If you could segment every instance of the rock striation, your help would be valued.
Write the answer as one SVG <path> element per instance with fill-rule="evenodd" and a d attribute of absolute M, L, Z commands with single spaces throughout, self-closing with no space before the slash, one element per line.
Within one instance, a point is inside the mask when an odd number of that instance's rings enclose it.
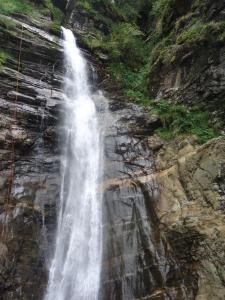
<path fill-rule="evenodd" d="M 155 22 L 160 32 L 160 42 L 152 53 L 151 64 L 149 71 L 149 93 L 151 97 L 156 97 L 170 99 L 184 103 L 191 107 L 194 106 L 200 106 L 205 111 L 210 111 L 213 118 L 218 119 L 214 122 L 219 124 L 223 123 L 224 109 L 225 82 L 224 63 L 225 48 L 224 31 L 224 23 L 225 5 L 223 1 L 204 0 L 200 2 L 195 0 L 190 1 L 166 1 L 169 3 L 163 16 L 153 21 L 153 27 Z"/>
<path fill-rule="evenodd" d="M 180 262 L 186 266 L 192 272 L 196 272 L 198 279 L 198 291 L 195 299 L 199 300 L 216 299 L 224 299 L 225 295 L 224 280 L 225 246 L 224 242 L 225 228 L 224 202 L 225 196 L 224 182 L 225 144 L 225 138 L 219 138 L 210 141 L 202 146 L 198 146 L 193 139 L 180 140 L 166 145 L 157 153 L 156 160 L 156 172 L 153 176 L 160 186 L 160 196 L 155 204 L 156 213 L 175 253 Z"/>
<path fill-rule="evenodd" d="M 103 202 L 103 251 L 100 299 L 129 300 L 133 299 L 174 300 L 221 300 L 225 298 L 224 276 L 225 236 L 225 138 L 214 139 L 200 147 L 193 137 L 166 142 L 155 135 L 154 130 L 162 126 L 161 121 L 127 100 L 111 82 L 104 69 L 104 60 L 108 59 L 100 52 L 91 55 L 84 51 L 90 62 L 90 78 L 99 82 L 97 87 L 92 89 L 105 133 L 105 162 L 101 189 L 104 193 Z M 12 18 L 1 15 L 0 28 L 1 48 L 9 54 L 5 63 L 0 68 L 0 215 L 0 298 L 4 300 L 41 300 L 47 283 L 49 260 L 53 252 L 60 185 L 60 146 L 61 118 L 63 118 L 61 85 L 63 74 L 60 38 L 49 33 L 46 26 L 50 21 L 48 14 L 38 21 L 18 14 Z M 216 41 L 204 41 L 180 45 L 175 49 L 176 59 L 170 63 L 158 60 L 150 76 L 152 93 L 184 100 L 193 105 L 197 100 L 210 106 L 212 94 L 214 100 L 213 107 L 222 101 L 224 96 L 223 77 L 223 43 Z M 80 36 L 93 25 L 87 13 L 73 10 L 72 1 L 55 1 L 67 14 L 65 22 Z M 167 31 L 173 28 L 174 20 L 188 22 L 188 17 L 194 8 L 193 3 L 182 5 L 175 0 L 176 14 L 165 19 Z M 206 0 L 205 13 L 207 20 L 221 20 L 224 14 L 224 2 L 219 0 L 216 4 Z M 195 79 L 188 76 L 197 70 Z M 104 94 L 97 92 L 98 88 L 105 90 Z"/>
<path fill-rule="evenodd" d="M 40 28 L 43 21 L 48 22 L 48 16 L 39 23 L 19 15 L 14 18 L 1 15 L 0 29 L 0 38 L 1 48 L 9 54 L 6 62 L 0 69 L 0 153 L 1 161 L 0 170 L 1 174 L 0 197 L 0 290 L 0 299 L 40 299 L 47 279 L 46 264 L 47 253 L 45 253 L 46 241 L 50 238 L 46 232 L 45 226 L 46 222 L 55 229 L 55 218 L 56 200 L 59 195 L 59 152 L 58 147 L 59 131 L 58 126 L 60 107 L 60 102 L 62 97 L 60 89 L 62 74 L 61 62 L 62 56 L 59 39 Z"/>

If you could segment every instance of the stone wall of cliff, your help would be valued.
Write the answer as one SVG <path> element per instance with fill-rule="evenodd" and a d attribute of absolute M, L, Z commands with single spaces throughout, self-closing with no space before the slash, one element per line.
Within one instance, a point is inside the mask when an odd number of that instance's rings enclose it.
<path fill-rule="evenodd" d="M 67 22 L 79 36 L 81 45 L 101 61 L 110 75 L 125 95 L 143 105 L 150 114 L 160 110 L 159 120 L 155 128 L 168 122 L 175 122 L 174 132 L 178 131 L 176 127 L 183 126 L 188 121 L 193 109 L 197 109 L 197 114 L 204 112 L 213 125 L 223 134 L 224 122 L 224 82 L 225 76 L 224 53 L 225 46 L 224 31 L 224 20 L 225 8 L 224 1 L 166 1 L 141 1 L 134 7 L 134 14 L 129 14 L 129 0 L 126 12 L 120 10 L 118 6 L 107 1 L 100 1 L 102 5 L 94 5 L 92 1 L 86 1 L 86 7 L 79 2 L 67 14 Z M 198 290 L 194 298 L 200 300 L 225 298 L 224 278 L 224 194 L 224 137 L 213 139 L 201 147 L 198 140 L 190 128 L 185 133 L 180 135 L 172 134 L 169 142 L 155 136 L 148 138 L 149 148 L 155 153 L 156 165 L 156 173 L 144 176 L 130 173 L 132 180 L 140 184 L 146 195 L 150 195 L 148 199 L 154 208 L 162 230 L 165 234 L 182 268 L 193 280 L 198 282 Z M 150 187 L 153 179 L 159 186 L 160 195 L 153 200 Z M 200 128 L 204 120 L 200 118 L 196 122 L 196 127 Z M 106 87 L 112 83 L 105 77 L 103 81 Z M 147 57 L 138 60 L 137 53 Z M 131 39 L 132 31 L 139 30 Z M 143 51 L 136 50 L 135 46 L 143 49 Z M 115 55 L 109 52 L 115 50 Z M 129 54 L 135 52 L 131 58 Z M 209 130 L 207 126 L 203 131 Z"/>
<path fill-rule="evenodd" d="M 59 189 L 59 182 L 58 119 L 60 108 L 61 94 L 60 89 L 62 78 L 62 54 L 58 37 L 49 33 L 52 21 L 50 13 L 29 16 L 24 12 L 8 14 L 0 14 L 0 53 L 4 59 L 1 60 L 0 73 L 0 155 L 1 162 L 0 172 L 0 299 L 41 299 L 47 279 L 47 255 L 46 241 L 54 238 L 45 232 L 45 223 L 54 229 L 56 225 L 55 212 Z"/>
<path fill-rule="evenodd" d="M 193 0 L 187 1 L 163 0 L 146 0 L 133 2 L 129 0 L 125 3 L 118 1 L 97 1 L 88 0 L 84 1 L 70 1 L 66 11 L 66 21 L 80 38 L 81 45 L 90 51 L 104 63 L 107 71 L 117 84 L 129 98 L 151 108 L 153 106 L 152 99 L 165 99 L 172 103 L 183 103 L 187 109 L 198 107 L 202 111 L 209 113 L 212 120 L 211 125 L 221 130 L 224 126 L 223 116 L 224 112 L 224 47 L 225 43 L 224 32 L 224 15 L 225 11 L 224 2 L 208 0 L 202 1 Z"/>
<path fill-rule="evenodd" d="M 180 108 L 181 102 L 186 104 L 180 109 L 183 122 L 194 106 L 208 113 L 207 118 L 221 130 L 223 126 L 225 80 L 224 51 L 224 1 L 168 1 L 135 1 L 126 1 L 126 5 L 121 1 L 73 1 L 53 0 L 64 13 L 64 21 L 58 21 L 58 13 L 45 1 L 29 1 L 34 4 L 32 17 L 28 12 L 30 7 L 24 6 L 24 11 L 3 12 L 0 16 L 0 116 L 0 155 L 1 159 L 0 196 L 0 294 L 3 299 L 41 299 L 47 282 L 48 252 L 53 244 L 59 188 L 59 153 L 58 142 L 60 137 L 59 114 L 63 114 L 61 109 L 62 55 L 59 38 L 59 23 L 63 22 L 74 31 L 85 54 L 91 61 L 98 74 L 98 85 L 109 92 L 110 101 L 110 112 L 116 116 L 115 122 L 107 136 L 106 151 L 109 166 L 106 173 L 109 180 L 105 192 L 105 231 L 110 238 L 105 239 L 103 295 L 115 294 L 121 297 L 124 284 L 132 285 L 138 298 L 148 296 L 152 299 L 166 299 L 166 294 L 170 292 L 174 299 L 221 300 L 225 297 L 224 278 L 225 234 L 224 207 L 225 183 L 224 168 L 225 158 L 223 137 L 212 139 L 202 146 L 197 139 L 186 132 L 178 137 L 174 133 L 167 142 L 152 134 L 155 130 L 177 120 L 177 114 L 172 111 L 173 117 L 163 114 L 168 108 L 161 99 Z M 120 273 L 126 263 L 137 259 L 138 276 L 125 269 Z M 147 106 L 141 113 L 131 104 L 121 103 L 131 99 Z M 136 253 L 126 245 L 127 241 L 137 238 L 138 242 L 133 242 Z M 160 106 L 161 116 L 149 118 L 156 110 L 155 103 Z M 134 221 L 128 225 L 121 226 L 128 215 Z M 160 253 L 161 265 L 152 253 L 152 248 L 154 253 Z M 144 289 L 139 288 L 143 283 Z"/>

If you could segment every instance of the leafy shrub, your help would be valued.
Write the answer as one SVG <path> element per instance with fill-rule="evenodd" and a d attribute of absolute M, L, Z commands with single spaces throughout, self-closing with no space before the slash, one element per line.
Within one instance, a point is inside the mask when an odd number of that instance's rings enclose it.
<path fill-rule="evenodd" d="M 97 0 L 79 0 L 75 2 L 77 7 L 87 12 L 90 17 L 94 20 L 95 27 L 93 30 L 89 30 L 82 38 L 83 42 L 92 50 L 100 49 L 108 54 L 109 59 L 108 66 L 108 70 L 113 78 L 123 89 L 125 94 L 136 101 L 143 102 L 145 101 L 147 88 L 146 79 L 147 74 L 146 67 L 148 60 L 150 43 L 144 41 L 145 37 L 143 33 L 136 23 L 140 12 L 149 0 L 141 0 L 137 1 L 129 0 L 125 1 Z M 154 34 L 154 38 L 157 39 L 157 38 Z M 101 30 L 99 28 L 101 24 Z"/>
<path fill-rule="evenodd" d="M 152 3 L 152 10 L 154 15 L 158 17 L 162 17 L 171 6 L 171 5 L 173 2 L 173 0 L 153 0 Z"/>
<path fill-rule="evenodd" d="M 121 63 L 111 63 L 107 69 L 117 84 L 119 83 L 120 87 L 122 88 L 125 95 L 142 105 L 146 104 L 148 98 L 147 95 L 147 87 L 146 80 L 147 68 L 145 65 L 140 67 L 140 69 L 135 71 L 129 68 L 125 64 Z"/>
<path fill-rule="evenodd" d="M 207 112 L 203 112 L 198 109 L 189 110 L 185 105 L 176 104 L 172 104 L 165 100 L 161 100 L 154 103 L 154 107 L 153 111 L 161 118 L 163 124 L 163 128 L 158 130 L 158 134 L 164 138 L 169 139 L 175 136 L 183 134 L 193 134 L 197 136 L 200 143 L 203 143 L 212 138 L 218 136 L 217 132 L 211 125 L 209 121 L 209 116 Z"/>
<path fill-rule="evenodd" d="M 161 59 L 166 60 L 164 59 L 170 60 L 174 55 L 173 51 L 171 51 L 173 46 L 171 44 L 171 40 L 170 36 L 169 36 L 162 39 L 157 43 L 156 44 L 154 48 L 152 49 L 150 57 L 150 66 L 156 61 L 161 58 Z"/>
<path fill-rule="evenodd" d="M 121 62 L 125 63 L 129 67 L 134 69 L 146 61 L 147 53 L 147 46 L 142 38 L 142 33 L 137 26 L 130 23 L 124 23 L 115 24 L 112 28 L 110 35 L 106 38 L 105 42 L 104 47 L 110 54 L 112 61 Z"/>

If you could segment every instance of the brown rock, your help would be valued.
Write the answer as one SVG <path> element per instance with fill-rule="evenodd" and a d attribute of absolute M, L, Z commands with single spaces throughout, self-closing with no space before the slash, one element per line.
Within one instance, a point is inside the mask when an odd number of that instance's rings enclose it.
<path fill-rule="evenodd" d="M 175 253 L 183 242 L 178 254 L 183 255 L 183 259 L 190 269 L 197 265 L 197 270 L 199 278 L 199 288 L 196 300 L 203 300 L 214 299 L 216 300 L 225 299 L 225 290 L 224 286 L 225 276 L 225 217 L 224 213 L 225 203 L 225 174 L 224 170 L 225 160 L 225 138 L 219 138 L 210 141 L 201 147 L 194 146 L 187 142 L 182 144 L 171 143 L 167 145 L 158 153 L 157 162 L 159 173 L 157 173 L 155 178 L 161 188 L 161 194 L 156 206 L 156 212 L 162 224 L 166 225 Z M 194 229 L 196 240 L 189 254 L 184 254 L 187 249 L 191 244 L 188 237 Z M 174 240 L 174 234 L 169 234 L 172 231 L 178 232 L 181 236 L 180 241 Z"/>

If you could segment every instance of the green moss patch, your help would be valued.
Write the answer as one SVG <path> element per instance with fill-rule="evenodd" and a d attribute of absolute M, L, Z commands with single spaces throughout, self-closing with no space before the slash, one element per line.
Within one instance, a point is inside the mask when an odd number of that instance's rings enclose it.
<path fill-rule="evenodd" d="M 2 68 L 7 61 L 9 57 L 9 54 L 7 52 L 0 50 L 0 72 Z"/>

